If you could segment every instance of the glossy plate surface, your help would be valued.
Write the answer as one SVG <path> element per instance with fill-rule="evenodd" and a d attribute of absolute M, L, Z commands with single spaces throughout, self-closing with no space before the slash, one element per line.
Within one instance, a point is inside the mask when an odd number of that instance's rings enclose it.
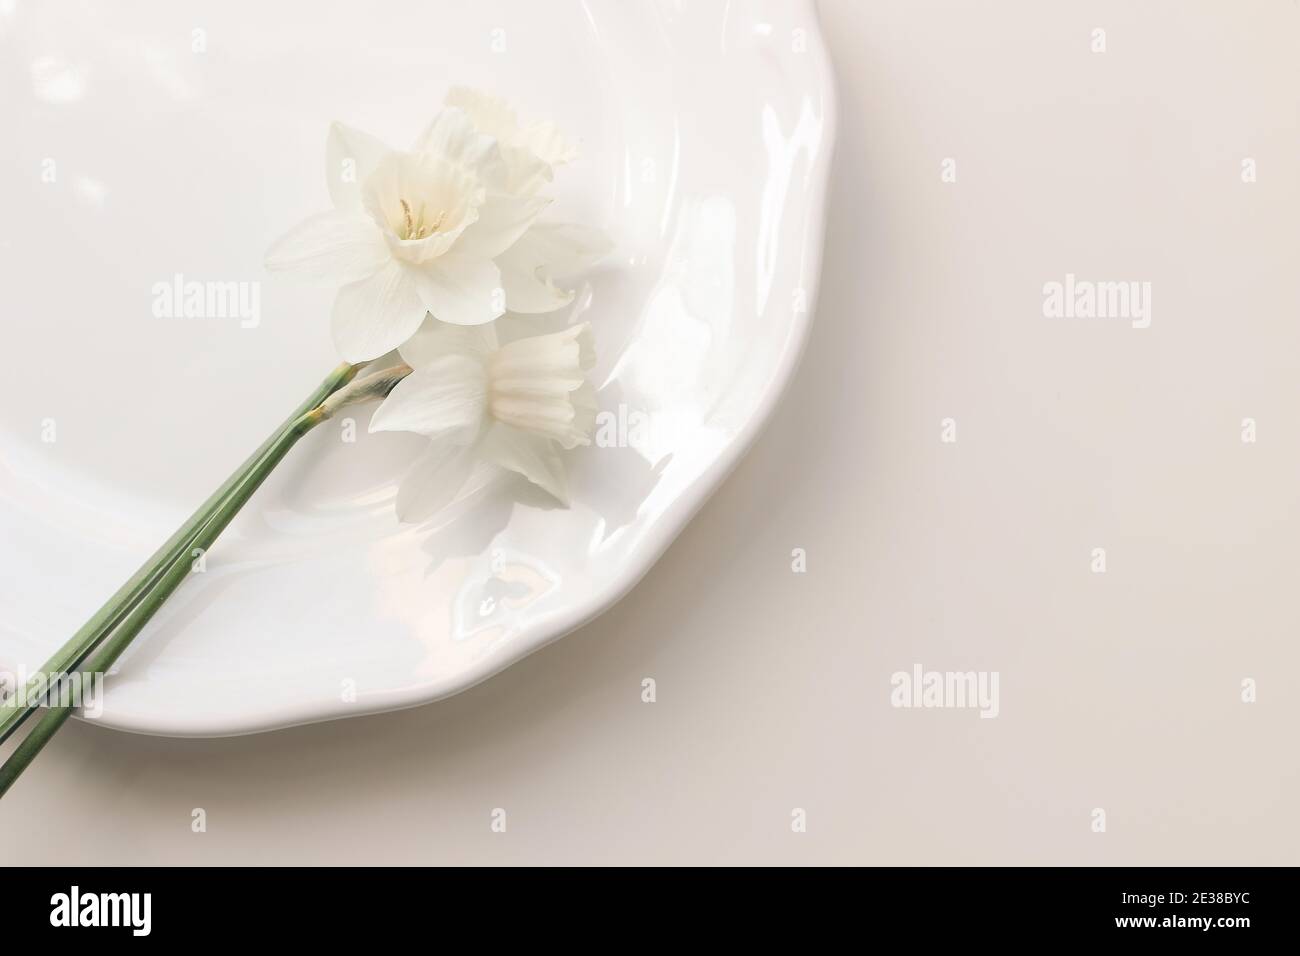
<path fill-rule="evenodd" d="M 308 435 L 121 661 L 98 720 L 118 729 L 169 735 L 229 735 L 425 703 L 467 688 L 603 612 L 639 580 L 742 455 L 782 394 L 807 334 L 817 285 L 834 114 L 830 69 L 810 2 L 695 2 L 276 4 L 83 4 L 0 2 L 0 110 L 7 147 L 0 151 L 0 265 L 6 371 L 0 391 L 0 667 L 35 669 L 336 364 L 327 327 L 332 290 L 262 272 L 268 242 L 328 202 L 323 170 L 325 129 L 336 118 L 403 146 L 423 127 L 453 82 L 508 96 L 525 116 L 550 116 L 582 141 L 582 158 L 557 175 L 555 217 L 597 223 L 616 239 L 617 255 L 587 279 L 574 308 L 595 325 L 601 412 L 596 445 L 569 457 L 574 507 L 556 509 L 522 485 L 505 481 L 433 525 L 401 526 L 392 514 L 396 480 L 423 446 L 416 436 L 365 433 L 369 409 Z M 157 316 L 155 286 L 183 280 L 245 283 L 258 308 L 193 318 Z"/>

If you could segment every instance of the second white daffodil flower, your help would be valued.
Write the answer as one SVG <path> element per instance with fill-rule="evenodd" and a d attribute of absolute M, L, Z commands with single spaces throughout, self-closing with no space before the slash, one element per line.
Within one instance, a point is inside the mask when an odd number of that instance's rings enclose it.
<path fill-rule="evenodd" d="M 399 351 L 412 370 L 392 391 L 372 417 L 370 431 L 410 431 L 430 437 L 434 444 L 401 482 L 396 503 L 399 520 L 421 521 L 454 502 L 476 473 L 506 470 L 523 476 L 567 505 L 566 473 L 558 451 L 588 444 L 596 415 L 595 391 L 587 376 L 595 360 L 590 326 L 583 322 L 554 333 L 501 341 L 494 325 L 466 329 L 429 321 Z"/>

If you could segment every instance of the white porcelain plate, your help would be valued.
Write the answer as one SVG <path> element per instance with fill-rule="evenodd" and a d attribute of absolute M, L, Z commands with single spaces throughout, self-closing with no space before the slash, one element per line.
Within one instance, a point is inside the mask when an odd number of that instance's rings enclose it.
<path fill-rule="evenodd" d="M 590 0 L 583 2 L 186 3 L 93 4 L 0 0 L 0 344 L 0 667 L 35 669 L 336 364 L 327 324 L 333 291 L 262 271 L 269 241 L 328 203 L 323 166 L 326 128 L 334 118 L 404 145 L 426 124 L 451 83 L 478 86 L 511 98 L 524 116 L 550 116 L 581 141 L 582 157 L 557 175 L 555 217 L 600 224 L 616 239 L 617 255 L 587 279 L 575 306 L 596 328 L 601 413 L 596 445 L 570 457 L 574 504 L 564 511 L 509 480 L 433 525 L 401 526 L 392 514 L 396 480 L 423 445 L 417 436 L 366 433 L 369 408 L 313 432 L 292 454 L 127 654 L 108 686 L 101 722 L 119 729 L 169 735 L 229 735 L 425 703 L 467 688 L 603 612 L 636 583 L 722 481 L 774 408 L 807 336 L 818 276 L 834 112 L 830 70 L 811 3 L 786 0 Z M 181 281 L 238 282 L 258 307 L 188 318 L 156 315 L 155 286 Z"/>

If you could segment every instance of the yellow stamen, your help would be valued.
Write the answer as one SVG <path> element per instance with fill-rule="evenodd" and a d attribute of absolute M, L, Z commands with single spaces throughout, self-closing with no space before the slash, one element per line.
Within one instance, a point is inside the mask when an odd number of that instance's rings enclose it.
<path fill-rule="evenodd" d="M 413 238 L 414 226 L 412 222 L 411 210 L 405 199 L 399 199 L 403 211 L 405 222 L 405 233 L 403 238 L 408 239 Z"/>
<path fill-rule="evenodd" d="M 440 210 L 432 222 L 426 226 L 424 221 L 425 211 L 425 204 L 421 204 L 419 215 L 413 219 L 410 206 L 406 200 L 399 199 L 400 204 L 403 211 L 404 223 L 403 239 L 410 240 L 416 240 L 426 238 L 440 229 L 446 217 L 446 210 Z"/>

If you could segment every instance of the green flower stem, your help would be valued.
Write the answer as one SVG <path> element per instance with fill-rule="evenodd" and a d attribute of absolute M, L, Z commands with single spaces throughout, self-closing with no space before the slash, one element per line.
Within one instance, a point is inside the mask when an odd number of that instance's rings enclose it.
<path fill-rule="evenodd" d="M 222 500 L 193 538 L 193 546 L 207 550 L 300 438 L 327 418 L 318 407 L 298 417 L 287 429 L 276 436 L 267 450 L 239 480 L 226 498 Z M 162 605 L 187 577 L 192 567 L 187 553 L 175 557 L 157 582 L 129 612 L 117 628 L 92 655 L 81 672 L 88 676 L 105 674 Z M 56 705 L 51 699 L 47 711 L 0 769 L 0 798 L 73 712 L 73 707 Z"/>
<path fill-rule="evenodd" d="M 299 419 L 352 380 L 361 366 L 346 363 L 337 367 L 294 412 L 150 558 L 46 663 L 29 681 L 25 689 L 0 705 L 0 745 L 33 713 L 47 688 L 54 685 L 60 677 L 76 670 L 101 640 L 124 620 L 159 583 L 170 566 L 179 558 L 191 554 L 201 529 L 209 522 L 237 486 Z"/>

